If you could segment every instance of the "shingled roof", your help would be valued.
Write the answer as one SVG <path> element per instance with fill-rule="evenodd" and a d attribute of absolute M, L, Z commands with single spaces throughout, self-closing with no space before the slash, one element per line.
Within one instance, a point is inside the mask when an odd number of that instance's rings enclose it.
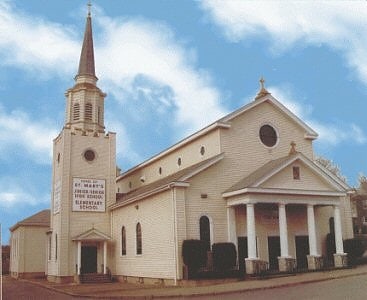
<path fill-rule="evenodd" d="M 186 168 L 166 177 L 151 183 L 143 186 L 137 189 L 125 194 L 118 194 L 117 201 L 118 202 L 111 207 L 113 209 L 123 204 L 129 203 L 133 202 L 136 198 L 143 197 L 146 195 L 163 190 L 169 187 L 172 183 L 184 182 L 191 177 L 200 172 L 211 166 L 219 161 L 224 157 L 223 153 L 220 154 Z"/>
<path fill-rule="evenodd" d="M 23 220 L 18 222 L 13 226 L 10 229 L 10 231 L 14 231 L 16 229 L 21 226 L 32 226 L 49 227 L 50 225 L 50 209 L 45 209 Z"/>

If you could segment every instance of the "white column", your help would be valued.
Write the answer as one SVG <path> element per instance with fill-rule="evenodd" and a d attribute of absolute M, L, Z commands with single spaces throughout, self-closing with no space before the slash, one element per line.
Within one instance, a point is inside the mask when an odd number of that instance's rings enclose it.
<path fill-rule="evenodd" d="M 77 275 L 80 275 L 81 263 L 81 241 L 78 241 L 77 244 Z"/>
<path fill-rule="evenodd" d="M 334 224 L 335 236 L 336 254 L 344 254 L 343 243 L 342 235 L 341 220 L 340 213 L 340 209 L 338 205 L 335 205 L 334 208 Z"/>
<path fill-rule="evenodd" d="M 309 245 L 310 255 L 313 256 L 317 256 L 316 237 L 316 228 L 315 224 L 314 207 L 314 206 L 310 204 L 308 205 L 307 206 L 307 213 L 308 229 L 309 241 Z"/>
<path fill-rule="evenodd" d="M 288 235 L 287 228 L 286 209 L 285 204 L 280 203 L 279 206 L 279 225 L 280 239 L 281 257 L 289 257 L 288 244 Z"/>
<path fill-rule="evenodd" d="M 248 204 L 246 205 L 247 219 L 247 230 L 248 250 L 248 258 L 251 259 L 255 259 L 257 258 L 256 249 L 256 234 L 255 219 L 254 204 Z"/>
<path fill-rule="evenodd" d="M 105 239 L 103 246 L 103 273 L 106 274 L 107 272 L 107 242 Z"/>
<path fill-rule="evenodd" d="M 227 208 L 227 215 L 228 233 L 228 242 L 229 242 L 233 243 L 236 247 L 237 249 L 237 241 L 236 224 L 235 207 L 230 206 L 228 207 Z"/>

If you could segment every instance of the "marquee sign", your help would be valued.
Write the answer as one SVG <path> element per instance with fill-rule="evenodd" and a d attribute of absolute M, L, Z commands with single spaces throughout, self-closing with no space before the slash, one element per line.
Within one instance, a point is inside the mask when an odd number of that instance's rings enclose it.
<path fill-rule="evenodd" d="M 73 206 L 72 204 L 73 211 L 94 212 L 105 212 L 105 180 L 95 179 L 73 178 Z"/>

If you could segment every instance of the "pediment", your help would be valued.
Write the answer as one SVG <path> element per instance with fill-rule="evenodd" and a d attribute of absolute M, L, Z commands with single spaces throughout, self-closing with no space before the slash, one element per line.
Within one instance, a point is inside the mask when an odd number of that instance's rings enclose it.
<path fill-rule="evenodd" d="M 100 241 L 111 240 L 111 237 L 104 233 L 94 228 L 91 229 L 80 234 L 72 239 L 74 241 Z"/>
<path fill-rule="evenodd" d="M 335 193 L 346 193 L 350 188 L 347 184 L 321 166 L 312 161 L 302 154 L 297 152 L 297 153 L 271 161 L 261 167 L 235 184 L 229 189 L 223 193 L 223 197 L 227 198 L 236 195 L 254 192 L 274 192 L 284 191 L 288 193 L 299 192 L 309 193 L 309 192 L 322 194 L 326 192 Z M 298 177 L 294 172 L 294 168 L 298 168 Z"/>

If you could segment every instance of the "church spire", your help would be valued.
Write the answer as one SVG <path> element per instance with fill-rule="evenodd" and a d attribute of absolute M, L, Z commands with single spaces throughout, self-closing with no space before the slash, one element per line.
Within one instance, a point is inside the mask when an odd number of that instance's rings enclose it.
<path fill-rule="evenodd" d="M 84 38 L 80 57 L 78 73 L 76 79 L 80 76 L 90 76 L 97 80 L 95 73 L 94 51 L 93 42 L 92 25 L 90 9 L 91 5 L 89 1 L 88 6 L 88 13 L 86 21 L 86 25 L 84 34 Z"/>

